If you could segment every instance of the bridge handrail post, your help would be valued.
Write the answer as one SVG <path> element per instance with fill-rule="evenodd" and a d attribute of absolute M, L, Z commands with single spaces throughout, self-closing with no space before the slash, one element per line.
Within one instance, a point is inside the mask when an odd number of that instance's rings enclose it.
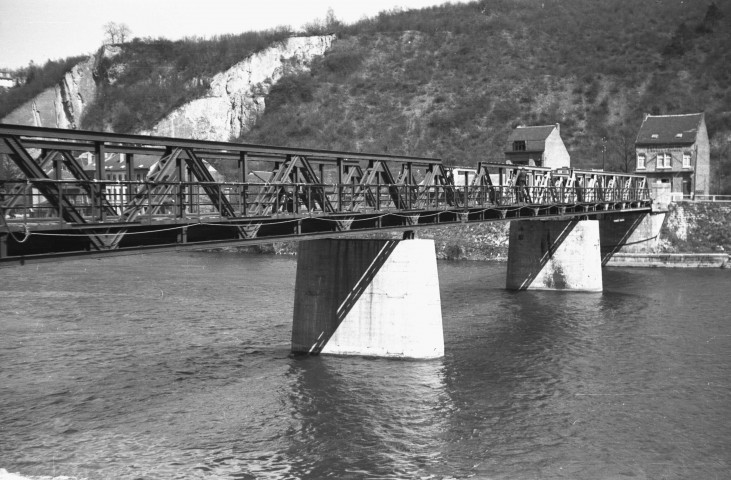
<path fill-rule="evenodd" d="M 148 218 L 150 225 L 152 222 L 152 210 L 153 210 L 151 198 L 151 190 L 150 186 L 146 180 L 145 184 L 148 208 L 147 209 Z"/>
<path fill-rule="evenodd" d="M 248 191 L 248 184 L 244 183 L 243 186 L 241 195 L 242 199 L 242 216 L 246 216 L 247 214 Z"/>
<path fill-rule="evenodd" d="M 181 219 L 184 218 L 184 185 L 180 178 L 179 179 L 177 185 L 177 201 L 176 216 Z"/>
<path fill-rule="evenodd" d="M 275 217 L 279 215 L 280 203 L 281 192 L 280 188 L 277 188 L 276 191 L 274 202 L 274 209 L 273 213 Z"/>
<path fill-rule="evenodd" d="M 58 210 L 59 220 L 63 219 L 63 186 L 61 182 L 57 182 L 58 198 L 58 204 L 59 212 Z"/>
<path fill-rule="evenodd" d="M 220 216 L 224 216 L 222 214 L 222 190 L 221 188 L 217 188 L 217 200 L 218 204 L 217 205 L 218 211 Z"/>

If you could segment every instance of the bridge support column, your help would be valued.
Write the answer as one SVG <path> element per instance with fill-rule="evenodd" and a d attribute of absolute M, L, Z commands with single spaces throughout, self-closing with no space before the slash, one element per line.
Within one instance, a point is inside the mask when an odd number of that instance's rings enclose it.
<path fill-rule="evenodd" d="M 430 240 L 392 240 L 324 239 L 299 242 L 292 336 L 292 352 L 297 353 L 355 355 L 383 357 L 428 358 L 442 357 L 444 352 L 441 305 L 434 242 Z"/>
<path fill-rule="evenodd" d="M 599 222 L 595 220 L 550 220 L 548 221 L 512 221 L 510 227 L 507 277 L 506 288 L 512 290 L 534 289 L 538 290 L 603 291 L 602 281 L 599 227 Z"/>

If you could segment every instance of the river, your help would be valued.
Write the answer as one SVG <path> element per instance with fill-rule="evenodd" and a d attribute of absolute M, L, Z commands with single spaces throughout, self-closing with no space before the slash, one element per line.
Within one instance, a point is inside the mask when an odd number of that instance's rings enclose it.
<path fill-rule="evenodd" d="M 156 254 L 42 264 L 0 270 L 0 468 L 27 476 L 70 476 L 90 479 L 393 479 L 400 478 L 561 479 L 729 479 L 731 452 L 731 270 L 655 269 L 605 269 L 603 294 L 504 291 L 506 264 L 483 262 L 439 262 L 446 355 L 442 360 L 412 361 L 350 357 L 291 357 L 289 353 L 296 259 L 288 257 L 194 252 Z"/>

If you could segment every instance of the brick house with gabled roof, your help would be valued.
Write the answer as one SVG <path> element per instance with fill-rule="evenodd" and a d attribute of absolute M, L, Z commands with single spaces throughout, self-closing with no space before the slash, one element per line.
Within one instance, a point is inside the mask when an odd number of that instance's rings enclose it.
<path fill-rule="evenodd" d="M 560 124 L 540 126 L 518 126 L 513 130 L 508 138 L 504 153 L 507 160 L 512 164 L 538 166 L 553 168 L 566 167 L 570 166 L 570 156 L 560 136 Z"/>
<path fill-rule="evenodd" d="M 710 194 L 710 148 L 708 134 L 703 113 L 675 115 L 646 115 L 639 130 L 635 144 L 636 152 L 636 164 L 635 173 L 647 176 L 650 186 L 654 189 L 668 189 L 672 193 L 681 193 L 686 196 L 693 194 L 706 195 Z"/>

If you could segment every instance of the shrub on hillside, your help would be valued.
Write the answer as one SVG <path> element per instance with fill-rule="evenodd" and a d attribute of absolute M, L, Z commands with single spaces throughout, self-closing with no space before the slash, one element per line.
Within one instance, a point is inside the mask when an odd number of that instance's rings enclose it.
<path fill-rule="evenodd" d="M 354 50 L 340 50 L 336 49 L 323 56 L 322 65 L 325 70 L 326 71 L 338 77 L 343 78 L 358 70 L 362 63 L 364 56 L 362 52 L 356 49 Z"/>
<path fill-rule="evenodd" d="M 284 77 L 272 87 L 267 98 L 267 108 L 278 108 L 289 103 L 304 103 L 313 101 L 316 84 L 313 78 L 308 72 L 301 73 L 290 75 Z"/>

